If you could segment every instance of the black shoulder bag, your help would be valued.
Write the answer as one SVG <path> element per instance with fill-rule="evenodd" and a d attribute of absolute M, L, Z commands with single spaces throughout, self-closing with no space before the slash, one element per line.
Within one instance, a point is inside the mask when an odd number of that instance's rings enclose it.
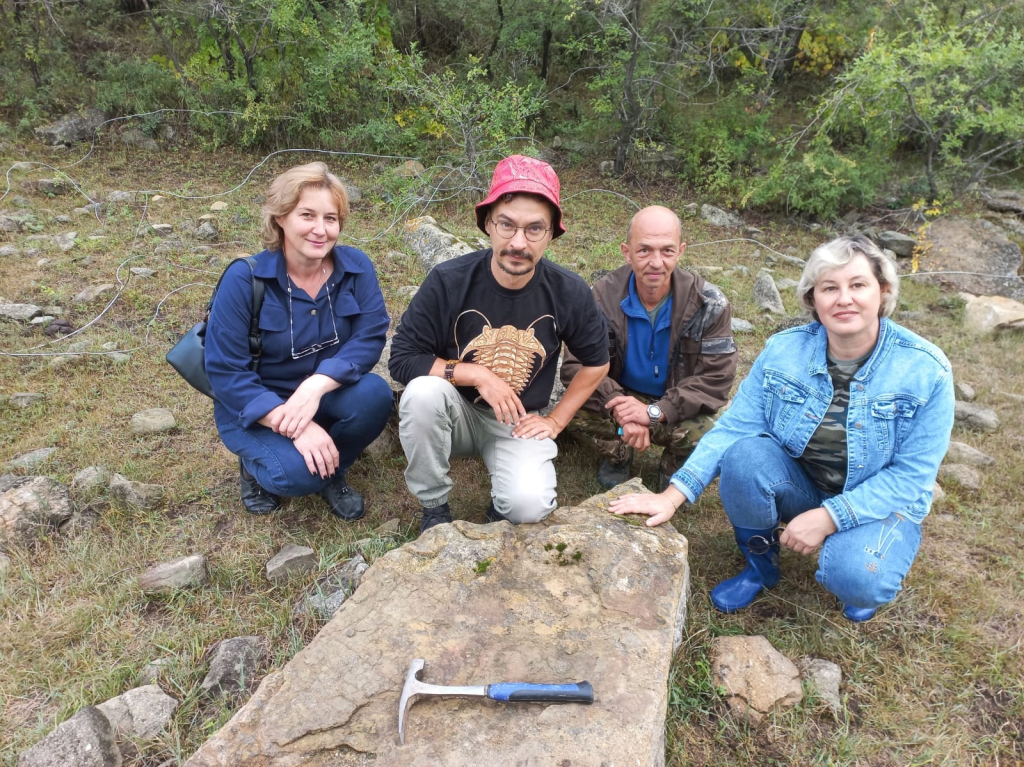
<path fill-rule="evenodd" d="M 206 309 L 204 319 L 196 324 L 167 352 L 165 359 L 187 383 L 210 398 L 215 399 L 206 371 L 205 362 L 205 339 L 208 323 L 214 300 L 227 268 L 217 283 Z M 259 327 L 259 315 L 263 303 L 265 288 L 264 280 L 252 274 L 252 308 L 248 338 L 250 352 L 253 357 L 253 364 L 257 365 L 262 352 L 262 339 Z M 256 262 L 255 258 L 250 256 L 243 259 L 247 264 L 253 273 Z"/>

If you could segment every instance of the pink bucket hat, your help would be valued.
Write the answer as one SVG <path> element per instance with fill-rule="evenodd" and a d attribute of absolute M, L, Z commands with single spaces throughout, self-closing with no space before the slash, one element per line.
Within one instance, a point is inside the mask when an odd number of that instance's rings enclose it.
<path fill-rule="evenodd" d="M 504 195 L 518 193 L 528 193 L 538 195 L 552 203 L 556 211 L 553 226 L 553 238 L 564 234 L 566 230 L 562 223 L 562 213 L 559 202 L 560 182 L 554 170 L 550 164 L 537 159 L 515 154 L 500 161 L 494 171 L 488 196 L 476 206 L 477 225 L 486 234 L 485 221 L 491 205 Z"/>

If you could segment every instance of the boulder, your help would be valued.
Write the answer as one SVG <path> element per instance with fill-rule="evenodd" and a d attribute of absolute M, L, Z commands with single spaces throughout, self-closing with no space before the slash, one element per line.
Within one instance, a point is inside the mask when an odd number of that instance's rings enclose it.
<path fill-rule="evenodd" d="M 803 695 L 799 672 L 794 664 L 772 646 L 764 636 L 725 636 L 714 639 L 712 669 L 715 685 L 726 688 L 726 701 L 733 712 L 755 726 L 770 711 L 775 707 L 788 708 L 802 701 Z"/>
<path fill-rule="evenodd" d="M 985 335 L 1011 331 L 1024 331 L 1024 304 L 1002 296 L 978 296 L 967 303 L 964 312 L 964 328 L 977 335 Z"/>
<path fill-rule="evenodd" d="M 1006 189 L 1008 190 L 992 190 L 985 198 L 985 203 L 988 208 L 995 211 L 1013 213 L 1019 216 L 1024 216 L 1024 194 L 1018 191 Z"/>
<path fill-rule="evenodd" d="M 742 218 L 735 214 L 708 204 L 702 204 L 700 210 L 702 218 L 709 223 L 715 226 L 734 228 L 740 227 L 744 225 Z"/>
<path fill-rule="evenodd" d="M 731 319 L 731 329 L 734 334 L 749 334 L 754 332 L 754 326 L 749 321 L 735 317 Z"/>
<path fill-rule="evenodd" d="M 73 194 L 75 191 L 75 187 L 69 180 L 62 178 L 49 178 L 47 179 L 40 179 L 26 184 L 27 187 L 49 196 L 64 196 Z"/>
<path fill-rule="evenodd" d="M 12 232 L 16 233 L 21 231 L 22 227 L 22 223 L 18 220 L 9 216 L 4 215 L 0 215 L 0 232 Z"/>
<path fill-rule="evenodd" d="M 975 391 L 971 385 L 955 379 L 954 384 L 955 399 L 958 400 L 968 402 L 973 402 L 976 396 Z"/>
<path fill-rule="evenodd" d="M 407 221 L 404 227 L 403 240 L 414 251 L 425 273 L 440 263 L 474 251 L 473 247 L 464 242 L 455 235 L 445 230 L 429 215 Z"/>
<path fill-rule="evenodd" d="M 312 548 L 291 544 L 287 544 L 272 558 L 266 563 L 266 575 L 269 581 L 273 582 L 286 580 L 293 576 L 307 573 L 316 569 L 318 562 L 317 555 Z"/>
<path fill-rule="evenodd" d="M 72 518 L 73 510 L 67 486 L 44 475 L 9 479 L 0 495 L 0 541 L 28 542 L 36 538 L 44 531 L 57 529 Z"/>
<path fill-rule="evenodd" d="M 143 483 L 129 480 L 119 473 L 115 473 L 110 483 L 110 491 L 113 496 L 127 505 L 144 510 L 152 510 L 158 506 L 164 495 L 164 489 L 163 485 Z"/>
<path fill-rule="evenodd" d="M 96 131 L 105 120 L 104 114 L 99 109 L 88 109 L 77 113 L 65 115 L 55 122 L 35 129 L 35 134 L 42 143 L 49 145 L 68 145 L 81 141 L 90 141 L 94 139 Z"/>
<path fill-rule="evenodd" d="M 997 295 L 1024 302 L 1024 282 L 1021 278 L 1022 255 L 1019 246 L 1008 239 L 1003 231 L 986 221 L 949 217 L 936 220 L 929 227 L 924 242 L 926 255 L 921 258 L 921 272 L 964 272 L 964 274 L 942 274 L 928 279 L 977 295 Z"/>
<path fill-rule="evenodd" d="M 955 441 L 951 441 L 945 456 L 945 460 L 953 463 L 977 466 L 990 466 L 996 463 L 994 458 L 979 450 L 971 446 L 961 442 Z"/>
<path fill-rule="evenodd" d="M 516 526 L 501 522 L 482 526 L 462 521 L 439 526 L 377 559 L 363 577 L 361 585 L 317 636 L 280 671 L 268 675 L 246 705 L 186 762 L 187 767 L 297 765 L 320 767 L 352 765 L 542 765 L 664 765 L 668 678 L 672 656 L 683 640 L 689 579 L 686 541 L 670 524 L 653 529 L 608 515 L 609 493 L 572 508 L 558 509 L 542 523 Z M 593 683 L 597 705 L 496 704 L 481 700 L 432 698 L 418 700 L 409 710 L 404 745 L 398 745 L 396 708 L 411 659 L 425 658 L 424 681 L 447 685 L 478 685 L 506 681 Z M 644 492 L 639 480 L 631 480 L 615 492 Z"/>
<path fill-rule="evenodd" d="M 156 565 L 145 572 L 139 579 L 139 587 L 147 594 L 163 593 L 169 593 L 182 589 L 204 584 L 208 579 L 208 573 L 205 558 L 202 554 L 195 554 Z"/>
<path fill-rule="evenodd" d="M 201 689 L 208 694 L 214 696 L 222 696 L 227 694 L 246 690 L 253 679 L 257 667 L 262 659 L 263 653 L 259 636 L 244 636 L 224 640 L 218 644 L 207 675 L 201 684 Z"/>
<path fill-rule="evenodd" d="M 122 756 L 114 737 L 113 729 L 107 718 L 98 708 L 90 706 L 80 710 L 73 716 L 61 724 L 35 745 L 21 754 L 18 760 L 18 767 L 122 767 Z"/>
<path fill-rule="evenodd" d="M 155 738 L 170 721 L 178 705 L 178 701 L 163 692 L 159 686 L 152 684 L 132 689 L 96 706 L 107 718 L 114 731 L 115 739 L 121 741 L 130 738 L 149 740 Z"/>
<path fill-rule="evenodd" d="M 304 599 L 293 611 L 293 616 L 306 615 L 314 615 L 325 621 L 331 619 L 345 601 L 358 587 L 362 577 L 369 566 L 362 555 L 358 554 L 320 579 L 308 590 Z"/>
<path fill-rule="evenodd" d="M 206 220 L 208 221 L 203 221 L 201 225 L 195 229 L 194 234 L 198 239 L 209 242 L 214 242 L 218 240 L 219 234 L 218 230 L 213 221 Z"/>
<path fill-rule="evenodd" d="M 995 412 L 976 404 L 960 401 L 956 401 L 955 406 L 955 423 L 967 429 L 986 432 L 996 432 L 1000 426 L 999 418 Z"/>
<path fill-rule="evenodd" d="M 776 314 L 785 314 L 785 308 L 772 276 L 766 269 L 760 269 L 754 282 L 753 294 L 754 300 L 761 309 Z"/>
<path fill-rule="evenodd" d="M 877 240 L 878 244 L 881 248 L 891 250 L 897 257 L 910 258 L 918 242 L 914 238 L 896 231 L 883 231 L 879 233 Z"/>

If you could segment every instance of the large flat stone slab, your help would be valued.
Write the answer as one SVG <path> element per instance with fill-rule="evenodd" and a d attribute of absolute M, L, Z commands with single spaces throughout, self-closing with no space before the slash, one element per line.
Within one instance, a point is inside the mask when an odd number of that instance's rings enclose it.
<path fill-rule="evenodd" d="M 684 635 L 689 578 L 686 539 L 669 526 L 653 529 L 623 521 L 605 511 L 611 494 L 594 497 L 578 507 L 558 510 L 542 524 L 514 527 L 506 522 L 478 525 L 461 521 L 433 528 L 419 538 L 380 557 L 364 575 L 360 586 L 314 640 L 282 669 L 265 678 L 253 698 L 185 764 L 189 767 L 313 767 L 427 765 L 663 765 L 667 683 L 671 660 Z M 591 681 L 596 697 L 593 705 L 502 704 L 478 699 L 424 698 L 408 709 L 404 747 L 397 741 L 398 704 L 408 665 L 413 658 L 425 658 L 424 682 L 449 685 L 478 685 L 504 681 L 553 682 Z M 638 480 L 632 480 L 615 493 L 641 490 Z"/>

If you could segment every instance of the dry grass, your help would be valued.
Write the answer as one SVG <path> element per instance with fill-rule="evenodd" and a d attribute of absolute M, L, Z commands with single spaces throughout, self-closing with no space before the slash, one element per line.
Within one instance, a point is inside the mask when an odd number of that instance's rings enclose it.
<path fill-rule="evenodd" d="M 131 764 L 179 763 L 230 717 L 243 698 L 213 704 L 198 694 L 212 644 L 231 635 L 259 634 L 269 650 L 263 671 L 283 665 L 320 627 L 312 620 L 291 618 L 291 608 L 314 579 L 268 585 L 263 564 L 286 542 L 310 545 L 321 555 L 321 571 L 353 554 L 353 543 L 393 516 L 410 536 L 416 505 L 404 487 L 402 455 L 357 462 L 350 477 L 370 502 L 366 520 L 340 526 L 315 499 L 294 501 L 268 520 L 246 516 L 237 500 L 235 462 L 218 441 L 208 401 L 186 387 L 162 360 L 167 347 L 199 317 L 210 290 L 197 286 L 172 295 L 144 338 L 156 305 L 168 292 L 194 281 L 212 284 L 221 268 L 208 262 L 255 250 L 259 198 L 276 171 L 306 158 L 293 155 L 268 162 L 245 187 L 223 198 L 230 207 L 218 215 L 222 242 L 203 252 L 186 236 L 183 250 L 156 257 L 157 238 L 135 235 L 142 208 L 115 205 L 103 225 L 86 218 L 54 222 L 84 201 L 25 192 L 44 234 L 78 230 L 79 246 L 66 254 L 46 244 L 41 254 L 0 260 L 0 295 L 9 300 L 60 305 L 77 328 L 97 315 L 111 295 L 79 307 L 70 298 L 87 285 L 113 281 L 118 264 L 154 268 L 154 278 L 131 279 L 107 315 L 72 341 L 88 340 L 95 351 L 111 340 L 132 351 L 131 363 L 118 365 L 99 355 L 53 369 L 49 357 L 0 357 L 0 394 L 39 390 L 48 399 L 23 411 L 1 404 L 0 466 L 19 453 L 50 445 L 59 450 L 42 471 L 66 482 L 82 467 L 100 464 L 134 479 L 166 485 L 168 497 L 157 512 L 143 513 L 112 503 L 103 493 L 75 501 L 95 516 L 94 525 L 74 536 L 55 536 L 10 552 L 12 568 L 0 581 L 0 764 L 14 765 L 17 754 L 84 705 L 98 703 L 129 688 L 149 659 L 172 659 L 159 683 L 182 703 L 168 731 Z M 926 522 L 923 548 L 900 598 L 869 623 L 855 627 L 842 620 L 834 600 L 813 582 L 813 561 L 785 555 L 783 583 L 745 612 L 725 617 L 710 609 L 707 590 L 738 567 L 737 553 L 714 489 L 676 523 L 692 544 L 693 590 L 689 633 L 670 678 L 669 764 L 1019 765 L 1024 758 L 1024 578 L 1021 565 L 1024 410 L 1024 396 L 1024 360 L 1020 337 L 978 341 L 960 333 L 960 305 L 938 289 L 906 280 L 902 306 L 922 315 L 906 323 L 946 349 L 960 378 L 974 385 L 980 402 L 997 410 L 1005 426 L 995 435 L 954 434 L 997 458 L 978 494 L 954 488 Z M 845 712 L 837 719 L 814 697 L 752 730 L 729 719 L 710 679 L 708 650 L 715 635 L 760 632 L 792 659 L 807 654 L 834 660 L 844 669 Z M 156 188 L 191 195 L 217 193 L 237 184 L 258 157 L 176 153 L 140 158 L 115 151 L 95 155 L 69 172 L 89 190 Z M 549 257 L 584 274 L 619 264 L 618 243 L 632 210 L 619 196 L 591 191 L 566 200 L 567 235 L 555 243 Z M 690 264 L 708 266 L 748 265 L 750 277 L 714 277 L 734 302 L 736 315 L 754 321 L 757 333 L 739 337 L 744 372 L 776 324 L 755 314 L 751 298 L 752 279 L 763 262 L 748 241 L 695 246 L 724 236 L 692 218 L 686 222 Z M 196 551 L 207 554 L 212 577 L 208 587 L 163 598 L 146 598 L 134 585 L 139 572 L 151 564 Z M 407 303 L 397 290 L 422 278 L 413 258 L 388 258 L 403 247 L 395 231 L 361 246 L 374 259 L 391 313 L 396 320 Z M 348 233 L 372 239 L 393 220 L 372 166 L 331 164 L 363 187 L 367 200 L 355 208 Z M 567 442 L 559 459 L 559 503 L 571 504 L 597 492 L 595 456 Z M 480 520 L 488 497 L 486 478 L 474 461 L 456 463 L 455 515 Z M 598 186 L 679 208 L 686 202 L 670 186 L 633 190 L 579 171 L 563 173 L 565 195 Z M 762 220 L 763 242 L 776 250 L 804 253 L 828 235 Z M 0 325 L 0 351 L 59 352 L 67 343 L 50 344 L 39 329 L 6 323 Z M 131 414 L 156 405 L 172 409 L 179 426 L 163 436 L 134 436 L 127 429 Z M 468 199 L 431 207 L 428 213 L 472 242 L 477 236 Z M 210 201 L 170 199 L 149 208 L 149 221 L 173 223 L 206 214 Z M 3 168 L 42 151 L 7 148 Z M 637 465 L 646 480 L 655 481 L 658 462 L 650 456 Z M 795 279 L 796 268 L 783 266 L 776 273 Z M 67 154 L 53 154 L 52 163 L 67 164 Z"/>

